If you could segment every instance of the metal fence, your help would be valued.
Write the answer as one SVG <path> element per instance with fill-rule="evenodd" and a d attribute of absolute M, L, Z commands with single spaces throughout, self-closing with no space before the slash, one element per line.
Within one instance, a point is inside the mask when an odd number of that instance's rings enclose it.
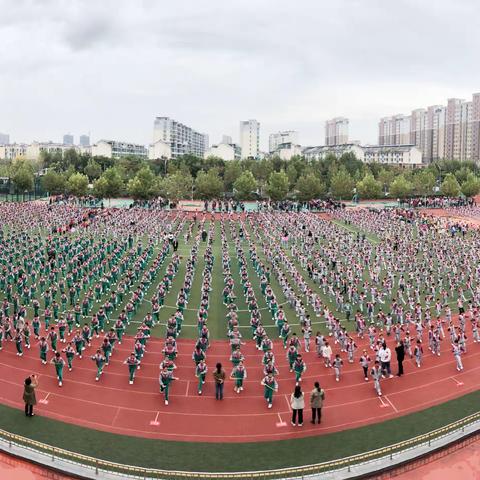
<path fill-rule="evenodd" d="M 227 480 L 252 478 L 261 479 L 306 479 L 341 471 L 346 473 L 340 478 L 346 478 L 352 470 L 362 465 L 367 472 L 370 464 L 393 461 L 400 456 L 413 451 L 421 453 L 421 447 L 425 447 L 425 453 L 430 448 L 443 446 L 462 437 L 465 431 L 471 432 L 480 430 L 480 411 L 460 420 L 416 437 L 374 450 L 331 461 L 302 466 L 261 471 L 239 472 L 203 472 L 173 471 L 120 464 L 69 451 L 64 449 L 51 446 L 4 430 L 0 430 L 0 446 L 5 452 L 28 458 L 42 464 L 72 473 L 79 474 L 88 478 L 113 478 L 174 479 L 190 478 L 205 479 L 218 479 Z M 370 466 L 370 470 L 376 469 Z"/>

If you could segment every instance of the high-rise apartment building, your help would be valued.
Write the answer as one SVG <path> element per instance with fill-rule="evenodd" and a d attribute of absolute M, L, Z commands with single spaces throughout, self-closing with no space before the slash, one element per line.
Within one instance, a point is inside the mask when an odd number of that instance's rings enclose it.
<path fill-rule="evenodd" d="M 10 143 L 10 139 L 9 135 L 10 134 L 0 133 L 0 145 L 8 145 Z"/>
<path fill-rule="evenodd" d="M 65 134 L 63 137 L 63 144 L 65 145 L 69 145 L 73 146 L 74 142 L 74 136 L 70 134 Z"/>
<path fill-rule="evenodd" d="M 379 124 L 379 139 L 378 141 L 379 145 L 390 145 L 394 146 L 410 144 L 411 116 L 399 114 L 393 116 L 381 118 Z"/>
<path fill-rule="evenodd" d="M 396 146 L 408 143 L 416 146 L 422 153 L 424 162 L 429 163 L 440 159 L 469 160 L 480 162 L 480 93 L 475 93 L 471 101 L 455 98 L 448 99 L 447 106 L 437 105 L 430 106 L 426 109 L 421 108 L 412 111 L 411 116 L 397 115 L 380 119 L 379 126 L 379 144 Z M 410 130 L 407 138 L 406 128 Z"/>
<path fill-rule="evenodd" d="M 349 131 L 349 119 L 342 117 L 337 117 L 332 119 L 325 122 L 325 145 L 328 146 L 342 145 L 348 143 Z"/>
<path fill-rule="evenodd" d="M 175 120 L 168 117 L 156 117 L 154 122 L 153 141 L 154 145 L 157 141 L 162 141 L 170 146 L 172 159 L 185 154 L 192 154 L 197 156 L 203 158 L 209 142 L 208 135 L 200 133 L 185 125 Z"/>
<path fill-rule="evenodd" d="M 471 150 L 472 154 L 472 160 L 476 162 L 480 163 L 480 93 L 474 93 L 472 100 L 472 130 L 471 132 L 472 146 Z"/>
<path fill-rule="evenodd" d="M 426 139 L 425 151 L 422 151 L 424 157 L 424 161 L 428 163 L 442 159 L 445 157 L 445 125 L 446 107 L 439 105 L 434 105 L 427 108 Z"/>
<path fill-rule="evenodd" d="M 260 123 L 254 119 L 249 120 L 240 122 L 240 140 L 241 154 L 242 158 L 258 158 L 260 150 Z"/>
<path fill-rule="evenodd" d="M 233 141 L 231 136 L 227 135 L 222 135 L 222 139 L 221 143 L 226 144 L 233 144 Z"/>
<path fill-rule="evenodd" d="M 274 153 L 281 144 L 291 143 L 295 145 L 299 143 L 298 138 L 299 138 L 298 131 L 289 130 L 287 131 L 280 131 L 276 133 L 269 134 L 269 152 Z"/>
<path fill-rule="evenodd" d="M 79 142 L 80 146 L 85 147 L 91 146 L 90 145 L 90 139 L 89 135 L 81 135 L 79 138 Z"/>

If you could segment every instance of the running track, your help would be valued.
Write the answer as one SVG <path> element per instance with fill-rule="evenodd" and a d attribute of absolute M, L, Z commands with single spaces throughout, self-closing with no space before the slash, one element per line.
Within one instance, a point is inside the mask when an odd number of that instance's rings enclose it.
<path fill-rule="evenodd" d="M 39 374 L 40 385 L 37 389 L 37 414 L 85 427 L 121 434 L 157 439 L 208 442 L 227 442 L 268 441 L 324 434 L 383 421 L 436 405 L 476 390 L 480 379 L 480 344 L 468 343 L 469 351 L 463 358 L 464 372 L 457 372 L 448 337 L 442 344 L 442 355 L 438 357 L 431 355 L 424 341 L 424 361 L 421 368 L 417 368 L 413 360 L 405 359 L 405 376 L 381 381 L 383 398 L 376 397 L 372 381 L 365 382 L 358 360 L 366 340 L 357 341 L 356 363 L 348 364 L 345 353 L 341 355 L 345 363 L 340 382 L 335 382 L 332 369 L 326 369 L 314 351 L 303 355 L 308 368 L 303 378 L 303 388 L 307 394 L 317 379 L 326 392 L 326 398 L 321 425 L 311 425 L 307 398 L 303 428 L 290 426 L 289 398 L 294 386 L 293 373 L 289 372 L 283 347 L 277 340 L 274 347 L 278 371 L 279 392 L 274 396 L 273 408 L 268 410 L 263 397 L 261 355 L 250 339 L 242 349 L 248 374 L 244 391 L 239 395 L 233 392 L 233 381 L 227 380 L 224 401 L 215 401 L 214 387 L 211 374 L 217 361 L 223 362 L 228 377 L 231 365 L 229 360 L 230 348 L 226 341 L 214 341 L 208 351 L 207 360 L 209 371 L 202 397 L 197 394 L 197 386 L 191 354 L 193 350 L 193 340 L 179 340 L 176 376 L 181 379 L 172 383 L 170 391 L 170 405 L 166 406 L 158 388 L 158 366 L 162 357 L 163 340 L 151 338 L 140 369 L 133 385 L 129 385 L 127 367 L 123 363 L 133 347 L 133 337 L 125 337 L 122 345 L 117 345 L 110 362 L 99 382 L 95 382 L 95 363 L 88 357 L 94 353 L 99 340 L 95 339 L 91 347 L 87 348 L 82 359 L 75 358 L 72 373 L 65 368 L 63 388 L 58 387 L 53 366 L 40 364 L 37 345 L 32 343 L 32 350 L 24 350 L 24 357 L 16 356 L 14 342 L 4 342 L 4 349 L 0 353 L 0 402 L 22 410 L 23 379 L 32 372 Z M 387 342 L 393 351 L 394 343 L 392 339 Z M 392 371 L 396 371 L 396 361 L 392 361 Z"/>

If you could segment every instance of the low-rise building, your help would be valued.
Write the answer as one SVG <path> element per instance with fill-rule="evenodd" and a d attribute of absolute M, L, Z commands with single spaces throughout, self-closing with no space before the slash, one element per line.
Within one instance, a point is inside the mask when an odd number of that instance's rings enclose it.
<path fill-rule="evenodd" d="M 119 158 L 127 156 L 135 156 L 147 158 L 148 152 L 145 146 L 143 145 L 113 140 L 101 140 L 92 145 L 92 156 L 104 156 L 108 158 Z"/>
<path fill-rule="evenodd" d="M 302 152 L 302 153 L 307 160 L 322 160 L 328 155 L 333 155 L 338 158 L 342 156 L 345 153 L 351 153 L 355 154 L 356 158 L 362 161 L 364 156 L 362 147 L 356 144 L 351 143 L 349 144 L 345 144 L 329 146 L 323 146 L 305 147 Z"/>
<path fill-rule="evenodd" d="M 277 155 L 280 159 L 285 161 L 289 161 L 293 156 L 302 155 L 302 148 L 300 145 L 289 142 L 279 144 L 276 148 L 272 153 L 273 155 Z"/>
<path fill-rule="evenodd" d="M 363 162 L 368 163 L 378 163 L 383 164 L 416 167 L 422 167 L 422 152 L 416 145 L 400 145 L 398 146 L 378 145 L 366 146 L 362 147 L 364 154 Z"/>
<path fill-rule="evenodd" d="M 26 158 L 27 149 L 28 145 L 24 144 L 18 144 L 6 144 L 0 145 L 0 159 L 12 160 L 16 158 Z"/>
<path fill-rule="evenodd" d="M 353 153 L 357 159 L 365 163 L 377 163 L 393 165 L 416 167 L 422 166 L 422 152 L 414 145 L 381 145 L 363 146 L 355 144 L 344 144 L 346 145 L 309 147 L 304 148 L 302 152 L 303 156 L 309 161 L 326 159 L 327 155 L 334 155 L 337 159 L 346 153 Z"/>
<path fill-rule="evenodd" d="M 212 156 L 218 157 L 226 161 L 241 160 L 241 149 L 239 145 L 232 143 L 222 143 L 224 142 L 212 146 L 206 150 L 204 159 Z"/>
<path fill-rule="evenodd" d="M 149 145 L 149 159 L 154 160 L 164 158 L 168 159 L 172 158 L 172 151 L 170 146 L 171 145 L 161 140 L 159 140 Z"/>

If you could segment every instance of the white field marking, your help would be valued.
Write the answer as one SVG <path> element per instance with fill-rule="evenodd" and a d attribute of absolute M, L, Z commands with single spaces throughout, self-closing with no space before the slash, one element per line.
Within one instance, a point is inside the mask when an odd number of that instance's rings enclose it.
<path fill-rule="evenodd" d="M 449 377 L 456 383 L 457 386 L 463 386 L 464 384 L 464 383 L 460 381 L 453 377 Z"/>
<path fill-rule="evenodd" d="M 396 413 L 398 413 L 398 410 L 387 396 L 384 397 Z"/>
<path fill-rule="evenodd" d="M 288 407 L 288 411 L 291 412 L 292 410 L 291 411 L 291 406 L 288 398 L 286 394 L 285 393 L 284 397 L 286 401 Z"/>
<path fill-rule="evenodd" d="M 277 414 L 279 421 L 280 422 L 276 422 L 276 427 L 283 427 L 287 426 L 287 423 L 284 421 L 283 421 L 281 416 L 280 413 L 277 413 Z"/>
<path fill-rule="evenodd" d="M 389 406 L 388 404 L 384 402 L 383 398 L 379 396 L 378 399 L 379 397 L 380 403 L 381 403 L 380 408 L 384 408 Z"/>
<path fill-rule="evenodd" d="M 150 425 L 155 426 L 159 426 L 160 424 L 159 420 L 158 422 L 159 413 L 161 412 L 157 411 L 156 416 L 154 420 L 150 421 Z"/>
<path fill-rule="evenodd" d="M 39 403 L 44 404 L 45 404 L 45 405 L 49 403 L 48 398 L 50 395 L 50 391 L 43 399 L 39 400 Z"/>
<path fill-rule="evenodd" d="M 188 397 L 189 387 L 190 383 L 190 379 L 189 381 L 188 379 L 186 387 L 185 397 Z"/>

